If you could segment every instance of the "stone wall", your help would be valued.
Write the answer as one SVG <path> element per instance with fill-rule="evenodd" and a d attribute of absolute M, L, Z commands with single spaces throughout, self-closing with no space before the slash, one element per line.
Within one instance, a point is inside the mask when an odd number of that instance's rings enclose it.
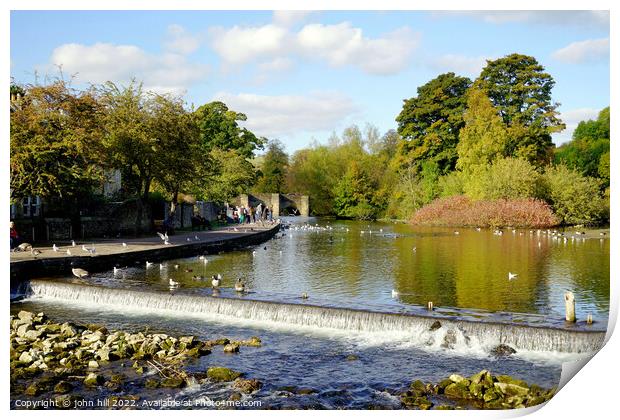
<path fill-rule="evenodd" d="M 212 221 L 216 220 L 218 216 L 221 209 L 216 203 L 212 202 L 197 201 L 195 206 L 197 211 L 197 214 L 211 222 Z"/>
<path fill-rule="evenodd" d="M 174 225 L 175 229 L 182 228 L 192 227 L 191 218 L 194 212 L 193 205 L 186 203 L 178 203 L 174 215 Z M 164 216 L 165 220 L 168 219 L 170 212 L 170 203 L 165 203 L 165 209 Z"/>

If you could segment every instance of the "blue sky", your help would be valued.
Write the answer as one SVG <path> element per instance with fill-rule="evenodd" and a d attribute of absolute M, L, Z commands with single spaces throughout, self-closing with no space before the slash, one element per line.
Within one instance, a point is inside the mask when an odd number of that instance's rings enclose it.
<path fill-rule="evenodd" d="M 533 55 L 557 81 L 552 98 L 561 103 L 560 112 L 569 129 L 555 137 L 556 144 L 568 140 L 572 130 L 581 119 L 594 118 L 600 109 L 609 105 L 609 15 L 604 12 L 521 11 L 517 12 L 428 12 L 326 11 L 320 12 L 212 11 L 12 11 L 11 16 L 11 74 L 18 82 L 33 83 L 35 70 L 40 76 L 57 74 L 56 65 L 62 65 L 64 75 L 76 75 L 75 83 L 99 83 L 109 80 L 122 84 L 133 78 L 144 81 L 146 88 L 164 92 L 184 93 L 188 102 L 197 106 L 213 100 L 224 100 L 232 109 L 248 114 L 247 126 L 259 135 L 281 139 L 290 153 L 315 141 L 325 142 L 333 130 L 339 132 L 349 124 L 375 124 L 382 133 L 397 126 L 394 119 L 401 109 L 402 100 L 416 95 L 416 87 L 449 70 L 475 79 L 486 59 L 497 58 L 515 52 Z"/>

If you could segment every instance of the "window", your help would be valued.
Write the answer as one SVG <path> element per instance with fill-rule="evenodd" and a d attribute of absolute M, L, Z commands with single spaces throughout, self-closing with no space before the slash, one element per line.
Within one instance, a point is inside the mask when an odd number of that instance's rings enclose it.
<path fill-rule="evenodd" d="M 33 196 L 29 196 L 24 198 L 22 202 L 23 214 L 24 217 L 32 217 L 39 216 L 40 214 L 41 201 L 39 196 L 31 197 Z"/>

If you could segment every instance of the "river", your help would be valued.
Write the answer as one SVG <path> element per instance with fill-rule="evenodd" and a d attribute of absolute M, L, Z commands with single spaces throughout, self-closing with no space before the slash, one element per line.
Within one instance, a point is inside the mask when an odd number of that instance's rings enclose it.
<path fill-rule="evenodd" d="M 42 282 L 41 293 L 12 306 L 12 311 L 23 309 L 45 312 L 54 319 L 104 323 L 110 328 L 137 330 L 145 328 L 177 335 L 194 334 L 205 339 L 220 336 L 243 339 L 256 334 L 263 340 L 263 347 L 244 349 L 241 354 L 232 357 L 215 351 L 197 362 L 193 370 L 215 365 L 229 366 L 263 382 L 265 386 L 253 397 L 263 402 L 265 407 L 366 408 L 372 407 L 395 408 L 400 406 L 393 394 L 417 379 L 434 382 L 453 373 L 469 375 L 483 369 L 516 376 L 548 388 L 558 384 L 562 361 L 578 358 L 569 342 L 564 349 L 544 346 L 559 342 L 553 338 L 540 339 L 538 331 L 584 331 L 605 329 L 609 308 L 609 238 L 594 232 L 577 236 L 573 230 L 560 233 L 504 229 L 502 236 L 488 230 L 433 228 L 416 228 L 401 224 L 292 218 L 290 227 L 262 245 L 227 253 L 169 261 L 146 268 L 143 264 L 94 274 L 87 283 L 115 290 L 113 294 L 83 289 L 72 294 Z M 482 325 L 520 325 L 536 328 L 520 333 L 521 348 L 512 357 L 496 358 L 488 353 L 495 342 L 470 324 L 453 327 L 458 333 L 455 342 L 445 346 L 445 335 L 451 323 L 461 321 L 482 321 Z M 201 306 L 200 297 L 211 298 L 210 276 L 218 272 L 224 277 L 217 297 L 231 299 L 232 308 L 214 310 Z M 231 391 L 225 387 L 203 387 L 183 391 L 174 397 L 190 399 L 219 398 Z M 401 330 L 408 315 L 441 319 L 445 326 L 438 332 L 429 333 L 425 323 L 414 321 L 423 327 Z M 574 327 L 563 322 L 565 290 L 575 293 L 578 321 Z M 240 276 L 248 289 L 242 296 L 231 288 Z M 291 386 L 313 389 L 312 394 L 300 395 L 285 390 Z M 381 318 L 385 313 L 405 316 L 397 322 Z M 524 345 L 529 333 L 538 335 L 532 346 Z M 285 304 L 278 309 L 266 308 L 261 302 Z M 173 290 L 168 287 L 170 277 L 181 284 Z M 157 298 L 144 299 L 143 292 L 157 292 Z M 595 324 L 585 325 L 585 315 L 592 314 Z M 234 305 L 240 300 L 247 301 L 246 309 Z M 434 312 L 425 309 L 428 301 L 433 301 Z M 171 307 L 169 296 L 174 295 L 177 303 Z M 318 308 L 314 314 L 303 308 Z"/>

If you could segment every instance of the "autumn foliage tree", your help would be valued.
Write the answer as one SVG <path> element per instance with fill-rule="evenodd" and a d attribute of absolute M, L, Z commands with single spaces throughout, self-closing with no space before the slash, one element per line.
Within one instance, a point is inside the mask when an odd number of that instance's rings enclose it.
<path fill-rule="evenodd" d="M 11 199 L 17 199 L 29 195 L 45 197 L 76 197 L 89 191 L 102 183 L 104 166 L 102 148 L 102 135 L 101 116 L 103 111 L 93 90 L 80 91 L 74 90 L 65 81 L 59 80 L 47 86 L 34 85 L 23 88 L 17 103 L 13 104 L 10 119 L 10 175 Z"/>

